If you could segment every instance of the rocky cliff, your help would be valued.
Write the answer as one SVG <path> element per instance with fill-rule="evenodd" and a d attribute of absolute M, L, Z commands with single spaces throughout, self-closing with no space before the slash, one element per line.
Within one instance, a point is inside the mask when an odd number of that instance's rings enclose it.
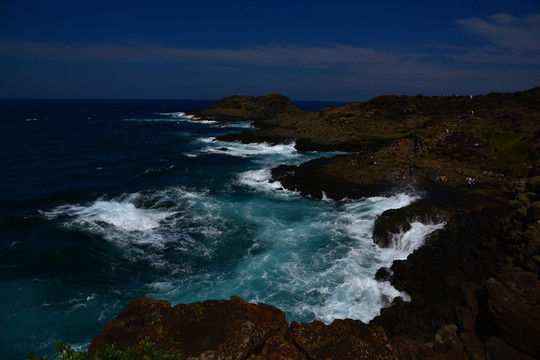
<path fill-rule="evenodd" d="M 385 212 L 377 219 L 373 239 L 381 246 L 387 246 L 389 237 L 413 219 L 445 218 L 448 226 L 429 237 L 427 244 L 410 255 L 406 261 L 396 261 L 391 268 L 378 270 L 377 278 L 391 281 L 394 287 L 411 295 L 410 303 L 398 299 L 369 324 L 351 320 L 337 320 L 332 323 L 288 324 L 282 312 L 270 306 L 249 304 L 238 298 L 172 307 L 167 302 L 144 299 L 135 300 L 93 340 L 91 352 L 113 341 L 123 346 L 135 345 L 147 335 L 160 346 L 183 353 L 187 359 L 369 359 L 376 358 L 393 359 L 531 359 L 540 358 L 540 228 L 540 150 L 540 88 L 508 94 L 499 93 L 470 97 L 380 96 L 363 103 L 352 103 L 340 108 L 326 108 L 316 113 L 301 112 L 286 96 L 274 95 L 260 97 L 232 96 L 221 100 L 210 108 L 196 113 L 199 117 L 223 121 L 252 120 L 258 130 L 228 135 L 221 140 L 277 143 L 294 141 L 298 150 L 340 150 L 348 154 L 328 159 L 320 159 L 298 166 L 279 166 L 273 170 L 273 178 L 285 187 L 314 198 L 321 198 L 323 193 L 334 199 L 359 198 L 385 193 L 396 187 L 414 187 L 426 193 L 423 199 L 405 208 Z M 468 177 L 477 179 L 476 184 L 465 184 Z"/>

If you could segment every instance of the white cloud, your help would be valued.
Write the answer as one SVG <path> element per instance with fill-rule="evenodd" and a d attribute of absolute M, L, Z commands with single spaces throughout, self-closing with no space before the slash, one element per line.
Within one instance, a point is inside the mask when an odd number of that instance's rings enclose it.
<path fill-rule="evenodd" d="M 508 14 L 501 14 L 495 14 L 486 19 L 476 17 L 457 20 L 457 24 L 465 31 L 473 35 L 486 39 L 490 44 L 475 49 L 465 56 L 454 56 L 454 58 L 458 58 L 465 61 L 468 57 L 470 62 L 510 63 L 540 64 L 540 14 L 534 14 L 519 18 Z"/>
<path fill-rule="evenodd" d="M 517 17 L 509 14 L 499 13 L 485 19 L 476 17 L 457 20 L 456 24 L 471 36 L 485 40 L 485 44 L 472 48 L 463 43 L 451 48 L 449 44 L 434 44 L 423 52 L 404 50 L 386 50 L 337 44 L 330 46 L 307 46 L 294 44 L 284 45 L 280 44 L 234 49 L 195 49 L 172 47 L 146 43 L 110 44 L 74 44 L 27 42 L 0 40 L 0 57 L 18 57 L 45 60 L 102 62 L 171 62 L 205 64 L 243 64 L 300 69 L 328 69 L 340 67 L 355 71 L 369 70 L 376 72 L 385 72 L 422 71 L 434 59 L 440 64 L 431 66 L 441 68 L 444 58 L 456 60 L 463 63 L 510 64 L 540 64 L 540 14 L 534 14 L 523 17 Z"/>
<path fill-rule="evenodd" d="M 460 85 L 467 92 L 472 91 L 524 89 L 535 84 L 540 68 L 540 13 L 520 18 L 507 14 L 495 14 L 486 19 L 476 18 L 461 19 L 456 22 L 473 40 L 479 40 L 483 45 L 473 47 L 466 41 L 459 43 L 421 44 L 423 51 L 411 50 L 406 43 L 399 49 L 368 47 L 358 47 L 342 44 L 327 46 L 309 46 L 294 44 L 278 44 L 232 49 L 195 49 L 172 47 L 147 43 L 109 44 L 77 44 L 30 42 L 0 40 L 0 58 L 15 60 L 22 58 L 45 61 L 57 61 L 76 62 L 82 65 L 100 63 L 99 71 L 107 72 L 107 63 L 133 63 L 166 62 L 182 65 L 174 67 L 180 72 L 197 73 L 212 77 L 214 83 L 218 83 L 221 74 L 239 72 L 238 82 L 263 84 L 277 92 L 282 86 L 288 90 L 295 89 L 301 94 L 325 87 L 347 91 L 362 87 L 377 92 L 399 93 L 400 89 L 413 89 L 419 92 L 460 91 Z"/>
<path fill-rule="evenodd" d="M 286 46 L 263 46 L 241 49 L 192 49 L 168 47 L 142 43 L 123 45 L 91 44 L 81 44 L 77 45 L 31 42 L 18 42 L 6 40 L 0 40 L 0 52 L 6 56 L 30 58 L 44 60 L 81 61 L 126 62 L 164 61 L 179 62 L 204 62 L 235 63 L 254 64 L 264 66 L 303 67 L 313 68 L 326 67 L 334 64 L 359 65 L 388 64 L 397 60 L 402 61 L 413 61 L 425 58 L 427 54 L 414 53 L 384 52 L 369 48 L 361 48 L 344 45 L 337 45 L 326 47 L 308 47 L 294 44 Z"/>
<path fill-rule="evenodd" d="M 0 53 L 6 56 L 58 61 L 115 62 L 176 62 L 181 63 L 213 66 L 234 65 L 252 65 L 266 67 L 277 67 L 293 69 L 340 70 L 358 73 L 364 72 L 388 74 L 410 72 L 425 72 L 427 64 L 422 62 L 431 56 L 425 53 L 403 52 L 385 52 L 370 48 L 362 48 L 344 45 L 335 45 L 327 47 L 310 47 L 298 45 L 279 46 L 263 46 L 241 49 L 194 49 L 178 48 L 147 44 L 112 45 L 102 44 L 82 44 L 78 45 L 52 44 L 33 42 L 19 42 L 0 40 Z"/>

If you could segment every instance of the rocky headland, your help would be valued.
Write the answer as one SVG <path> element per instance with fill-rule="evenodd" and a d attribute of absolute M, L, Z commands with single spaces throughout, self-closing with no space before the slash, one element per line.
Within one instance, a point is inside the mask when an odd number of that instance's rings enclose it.
<path fill-rule="evenodd" d="M 272 170 L 273 180 L 312 198 L 353 199 L 384 194 L 403 188 L 424 192 L 422 199 L 404 208 L 384 212 L 376 221 L 373 239 L 379 246 L 388 246 L 392 234 L 406 229 L 412 219 L 446 221 L 446 226 L 429 237 L 424 245 L 409 257 L 377 272 L 377 279 L 390 281 L 394 287 L 411 295 L 410 303 L 398 298 L 367 325 L 357 320 L 337 320 L 328 325 L 318 322 L 304 324 L 288 323 L 282 311 L 266 304 L 250 304 L 239 298 L 173 306 L 164 300 L 136 299 L 94 339 L 89 350 L 90 354 L 110 343 L 117 343 L 119 347 L 136 346 L 148 335 L 159 347 L 182 353 L 187 359 L 540 359 L 540 127 L 540 91 L 539 87 L 525 91 L 484 95 L 436 97 L 383 95 L 362 103 L 351 103 L 341 108 L 325 108 L 315 113 L 299 110 L 288 97 L 277 95 L 254 97 L 237 95 L 224 98 L 207 109 L 194 112 L 199 118 L 220 121 L 253 121 L 256 129 L 222 137 L 226 141 L 281 143 L 294 142 L 297 149 L 303 151 L 342 151 L 344 155 L 316 160 L 297 166 L 280 166 Z M 476 184 L 466 184 L 466 178 L 476 178 Z"/>

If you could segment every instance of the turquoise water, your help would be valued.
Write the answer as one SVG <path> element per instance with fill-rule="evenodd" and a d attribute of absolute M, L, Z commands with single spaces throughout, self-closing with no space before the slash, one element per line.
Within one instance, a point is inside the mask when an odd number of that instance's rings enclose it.
<path fill-rule="evenodd" d="M 292 143 L 279 145 L 226 143 L 215 141 L 217 135 L 253 128 L 249 122 L 223 125 L 211 122 L 198 122 L 182 113 L 190 109 L 207 107 L 209 103 L 202 101 L 7 101 L 1 103 L 1 138 L 4 148 L 1 211 L 0 313 L 5 334 L 0 339 L 1 358 L 18 359 L 33 351 L 41 355 L 54 353 L 54 339 L 60 339 L 84 350 L 96 334 L 126 306 L 131 298 L 144 296 L 168 300 L 173 304 L 241 296 L 248 301 L 268 303 L 284 310 L 289 321 L 307 322 L 317 320 L 328 323 L 337 318 L 351 318 L 369 321 L 396 296 L 409 297 L 385 283 L 374 281 L 374 274 L 378 269 L 406 256 L 421 244 L 426 235 L 443 225 L 414 222 L 411 230 L 397 237 L 394 248 L 382 249 L 373 244 L 371 234 L 375 218 L 386 209 L 403 207 L 421 196 L 411 192 L 354 201 L 322 201 L 301 197 L 296 193 L 282 189 L 278 182 L 269 182 L 271 168 L 281 164 L 299 164 L 314 158 L 336 154 L 298 153 Z"/>

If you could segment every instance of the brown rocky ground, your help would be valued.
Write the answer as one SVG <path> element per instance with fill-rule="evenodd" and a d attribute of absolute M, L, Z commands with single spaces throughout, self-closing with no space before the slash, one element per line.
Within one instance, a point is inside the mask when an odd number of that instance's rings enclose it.
<path fill-rule="evenodd" d="M 396 261 L 390 269 L 380 269 L 377 279 L 390 280 L 395 287 L 412 295 L 410 303 L 398 299 L 368 325 L 352 320 L 337 321 L 330 325 L 287 323 L 277 309 L 245 303 L 235 298 L 228 302 L 181 305 L 171 308 L 170 304 L 140 300 L 132 304 L 93 341 L 91 350 L 111 342 L 132 345 L 148 334 L 162 345 L 185 354 L 188 358 L 281 359 L 361 359 L 365 358 L 528 359 L 540 358 L 540 234 L 540 150 L 540 88 L 509 94 L 497 93 L 473 97 L 380 96 L 363 103 L 352 103 L 340 108 L 326 108 L 314 114 L 298 110 L 288 98 L 278 95 L 260 97 L 232 96 L 221 100 L 209 109 L 197 112 L 198 116 L 224 121 L 252 120 L 258 130 L 225 136 L 221 140 L 276 143 L 295 141 L 298 150 L 345 151 L 347 155 L 315 160 L 299 166 L 280 166 L 273 170 L 273 177 L 289 189 L 296 189 L 306 196 L 321 198 L 323 193 L 334 199 L 365 197 L 405 188 L 425 192 L 423 199 L 408 207 L 383 213 L 376 222 L 373 241 L 384 247 L 389 235 L 415 218 L 444 218 L 448 225 L 428 239 L 427 244 L 410 255 L 406 261 Z M 163 319 L 162 310 L 175 319 L 177 325 L 154 325 Z M 479 182 L 473 190 L 467 190 L 464 179 L 475 175 Z M 435 176 L 446 176 L 447 182 L 434 182 Z M 404 166 L 406 177 L 396 176 Z M 200 310 L 175 310 L 190 306 Z M 191 323 L 196 329 L 181 324 Z"/>
<path fill-rule="evenodd" d="M 134 300 L 112 321 L 106 325 L 101 334 L 94 338 L 89 349 L 90 355 L 112 343 L 116 343 L 120 349 L 130 346 L 140 347 L 142 340 L 148 337 L 160 348 L 181 353 L 185 359 L 247 359 L 270 360 L 289 359 L 293 360 L 324 359 L 444 359 L 427 346 L 406 338 L 399 338 L 394 341 L 388 339 L 382 327 L 375 325 L 368 325 L 356 320 L 335 320 L 330 326 L 319 322 L 300 324 L 294 322 L 289 325 L 284 312 L 270 305 L 249 303 L 234 295 L 230 300 L 206 301 L 202 303 L 180 304 L 173 307 L 166 301 L 143 298 Z"/>

